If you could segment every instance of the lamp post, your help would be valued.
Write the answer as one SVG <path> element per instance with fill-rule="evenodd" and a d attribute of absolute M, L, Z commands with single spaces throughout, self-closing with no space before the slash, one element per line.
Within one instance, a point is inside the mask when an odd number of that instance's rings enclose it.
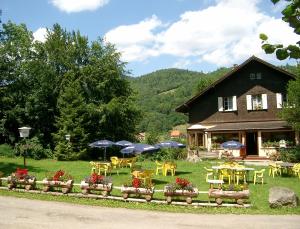
<path fill-rule="evenodd" d="M 30 127 L 20 127 L 22 128 L 18 128 L 20 135 L 21 138 L 25 139 L 25 143 L 26 142 L 26 138 L 29 137 L 29 133 L 31 129 Z M 23 159 L 24 167 L 26 167 L 26 147 L 25 150 L 23 154 Z"/>

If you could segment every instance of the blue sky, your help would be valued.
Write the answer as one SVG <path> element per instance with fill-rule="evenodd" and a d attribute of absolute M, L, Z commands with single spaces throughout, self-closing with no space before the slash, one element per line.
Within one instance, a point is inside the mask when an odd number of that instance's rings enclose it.
<path fill-rule="evenodd" d="M 255 55 L 277 65 L 285 63 L 276 60 L 273 55 L 265 55 L 260 47 L 259 33 L 263 32 L 269 35 L 271 41 L 286 44 L 294 43 L 299 40 L 286 23 L 282 22 L 280 13 L 284 4 L 273 5 L 270 0 L 139 0 L 0 0 L 0 8 L 2 12 L 2 22 L 4 23 L 10 20 L 18 24 L 24 22 L 33 33 L 36 39 L 43 41 L 45 37 L 45 28 L 51 28 L 54 23 L 58 23 L 69 31 L 78 30 L 90 40 L 94 40 L 98 37 L 104 37 L 106 41 L 115 44 L 118 51 L 122 52 L 122 60 L 128 62 L 127 67 L 134 77 L 160 69 L 173 67 L 206 72 L 215 70 L 220 67 L 241 63 L 250 56 Z"/>

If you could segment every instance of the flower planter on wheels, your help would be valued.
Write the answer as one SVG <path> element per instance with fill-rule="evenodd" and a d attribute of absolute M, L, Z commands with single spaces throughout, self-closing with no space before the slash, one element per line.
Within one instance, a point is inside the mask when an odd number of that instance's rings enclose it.
<path fill-rule="evenodd" d="M 82 181 L 80 185 L 80 187 L 82 191 L 83 194 L 88 194 L 92 191 L 99 191 L 101 192 L 103 196 L 107 196 L 111 194 L 110 193 L 112 189 L 112 183 L 104 184 L 90 184 L 84 181 Z"/>
<path fill-rule="evenodd" d="M 208 196 L 209 194 L 209 198 L 215 198 L 216 203 L 219 205 L 221 205 L 223 201 L 223 199 L 234 199 L 238 205 L 243 205 L 245 199 L 249 199 L 250 193 L 251 192 L 247 189 L 248 190 L 238 191 L 225 191 L 221 189 L 209 189 Z"/>
<path fill-rule="evenodd" d="M 192 198 L 198 196 L 198 190 L 197 188 L 193 188 L 193 190 L 175 190 L 173 191 L 167 190 L 165 187 L 164 191 L 164 195 L 166 198 L 167 203 L 170 204 L 172 201 L 172 197 L 181 197 L 185 198 L 186 202 L 189 204 L 193 203 L 192 202 Z"/>
<path fill-rule="evenodd" d="M 44 192 L 48 192 L 49 190 L 54 188 L 55 187 L 61 188 L 62 192 L 62 193 L 66 194 L 70 192 L 71 192 L 73 185 L 74 180 L 69 180 L 65 182 L 66 181 L 57 181 L 45 179 L 42 182 L 43 187 L 44 185 L 43 190 Z"/>
<path fill-rule="evenodd" d="M 144 196 L 146 200 L 147 201 L 151 201 L 152 198 L 154 193 L 154 188 L 142 188 L 126 187 L 122 186 L 121 191 L 123 195 L 123 198 L 126 199 L 131 195 L 129 194 L 136 194 L 134 195 L 141 197 L 139 196 Z"/>
<path fill-rule="evenodd" d="M 7 180 L 8 189 L 12 189 L 17 187 L 18 186 L 24 186 L 25 190 L 30 190 L 35 189 L 36 185 L 36 179 L 37 178 L 33 177 L 26 179 L 18 179 L 11 177 L 13 176 L 9 176 L 8 175 Z"/>

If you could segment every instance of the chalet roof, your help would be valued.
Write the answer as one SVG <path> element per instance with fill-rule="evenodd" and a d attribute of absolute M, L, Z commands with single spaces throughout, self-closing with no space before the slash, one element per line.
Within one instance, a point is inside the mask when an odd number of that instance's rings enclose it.
<path fill-rule="evenodd" d="M 264 122 L 245 122 L 227 123 L 223 123 L 217 124 L 212 127 L 205 130 L 205 131 L 209 132 L 222 131 L 232 131 L 251 130 L 282 130 L 291 129 L 291 128 L 286 121 L 268 121 Z"/>
<path fill-rule="evenodd" d="M 210 90 L 230 76 L 237 72 L 244 67 L 249 63 L 252 61 L 256 61 L 273 69 L 277 71 L 281 72 L 290 77 L 295 79 L 296 77 L 295 75 L 265 61 L 255 56 L 253 56 L 249 58 L 241 64 L 233 68 L 233 69 L 218 80 L 216 81 L 208 87 L 193 97 L 183 104 L 179 106 L 175 109 L 175 111 L 183 113 L 187 113 L 190 107 L 194 101 L 201 97 L 205 94 Z"/>

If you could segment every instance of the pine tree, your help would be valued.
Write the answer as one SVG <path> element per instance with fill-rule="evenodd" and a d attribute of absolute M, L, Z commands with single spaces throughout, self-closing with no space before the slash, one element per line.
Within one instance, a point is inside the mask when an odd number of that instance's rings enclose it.
<path fill-rule="evenodd" d="M 82 95 L 82 91 L 79 79 L 74 80 L 74 76 L 72 73 L 68 73 L 66 78 L 64 87 L 62 88 L 58 99 L 58 103 L 59 115 L 56 119 L 56 126 L 58 129 L 58 133 L 53 135 L 56 142 L 55 155 L 58 160 L 75 160 L 84 157 L 87 151 L 88 138 L 88 134 L 85 130 L 85 126 L 88 122 L 89 118 L 89 109 L 84 100 Z M 70 141 L 67 141 L 65 138 L 66 133 L 71 135 Z"/>

